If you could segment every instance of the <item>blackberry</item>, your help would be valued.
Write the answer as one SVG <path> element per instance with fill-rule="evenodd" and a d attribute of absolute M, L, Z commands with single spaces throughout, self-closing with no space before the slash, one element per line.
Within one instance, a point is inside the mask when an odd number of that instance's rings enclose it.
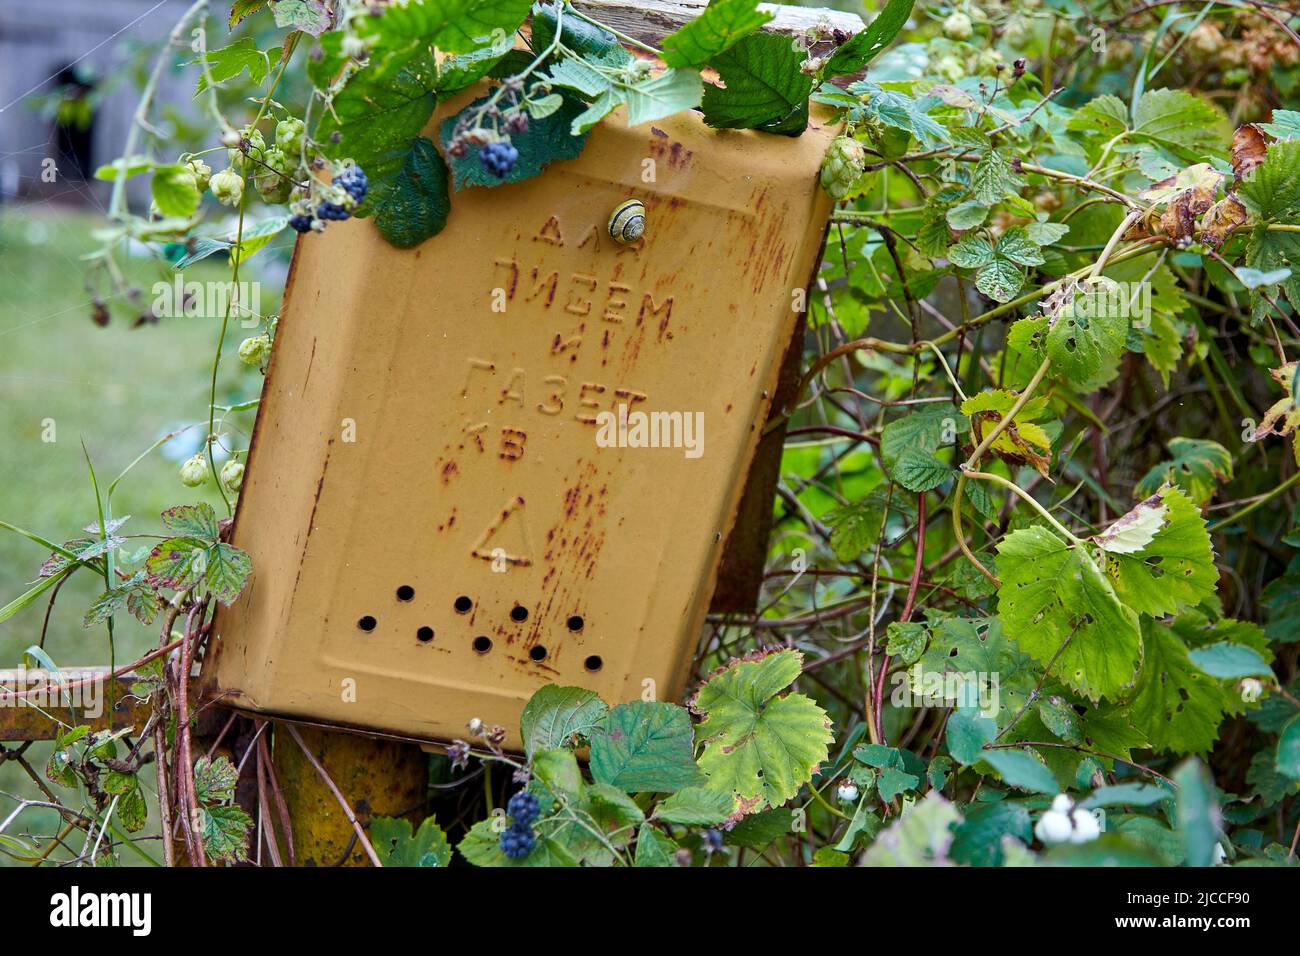
<path fill-rule="evenodd" d="M 300 233 L 305 233 L 312 230 L 313 216 L 298 214 L 290 217 L 288 223 L 291 228 Z"/>
<path fill-rule="evenodd" d="M 499 845 L 504 855 L 511 859 L 521 859 L 530 855 L 535 843 L 535 838 L 531 826 L 518 823 L 514 823 L 501 834 Z"/>
<path fill-rule="evenodd" d="M 711 853 L 720 851 L 723 846 L 723 837 L 721 832 L 714 828 L 710 828 L 705 831 L 704 836 L 707 851 Z"/>
<path fill-rule="evenodd" d="M 513 170 L 518 159 L 518 151 L 511 143 L 499 140 L 488 144 L 481 149 L 479 156 L 480 161 L 484 168 L 492 175 L 503 179 Z"/>
<path fill-rule="evenodd" d="M 334 184 L 340 187 L 350 194 L 356 203 L 360 204 L 365 198 L 368 188 L 368 179 L 361 167 L 353 165 L 347 167 L 333 180 Z"/>
<path fill-rule="evenodd" d="M 316 217 L 322 220 L 336 220 L 340 221 L 348 219 L 351 215 L 350 211 L 346 209 L 342 206 L 328 201 L 323 201 L 316 207 Z"/>
<path fill-rule="evenodd" d="M 521 790 L 513 795 L 508 801 L 506 810 L 508 815 L 515 824 L 530 826 L 537 818 L 540 810 L 538 799 L 532 794 L 527 791 Z"/>

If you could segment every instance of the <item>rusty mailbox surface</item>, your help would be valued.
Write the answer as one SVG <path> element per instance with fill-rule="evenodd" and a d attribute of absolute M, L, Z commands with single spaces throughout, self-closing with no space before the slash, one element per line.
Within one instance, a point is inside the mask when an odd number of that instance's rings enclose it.
<path fill-rule="evenodd" d="M 639 697 L 650 679 L 660 700 L 682 692 L 728 536 L 801 306 L 797 296 L 814 270 L 829 210 L 816 173 L 834 129 L 815 125 L 798 138 L 709 130 L 694 113 L 628 129 L 618 117 L 595 128 L 582 155 L 519 184 L 457 192 L 445 231 L 411 251 L 389 247 L 368 221 L 337 224 L 298 243 L 232 539 L 253 555 L 254 576 L 236 605 L 219 613 L 205 682 L 227 705 L 433 742 L 459 737 L 472 716 L 504 725 L 516 747 L 519 713 L 527 698 L 545 682 L 590 687 L 612 702 Z M 630 197 L 644 201 L 648 226 L 641 242 L 618 246 L 606 231 L 610 212 Z M 657 413 L 677 440 L 678 447 L 636 447 L 638 413 Z M 440 110 L 434 124 L 463 104 L 458 99 Z M 628 426 L 619 439 L 620 405 Z"/>

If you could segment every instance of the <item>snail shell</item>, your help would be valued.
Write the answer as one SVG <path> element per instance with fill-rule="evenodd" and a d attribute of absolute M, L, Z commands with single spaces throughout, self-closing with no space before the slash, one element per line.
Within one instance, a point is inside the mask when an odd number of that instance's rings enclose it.
<path fill-rule="evenodd" d="M 643 236 L 645 228 L 645 205 L 640 199 L 629 199 L 620 204 L 610 216 L 608 227 L 610 237 L 620 244 L 632 243 Z"/>

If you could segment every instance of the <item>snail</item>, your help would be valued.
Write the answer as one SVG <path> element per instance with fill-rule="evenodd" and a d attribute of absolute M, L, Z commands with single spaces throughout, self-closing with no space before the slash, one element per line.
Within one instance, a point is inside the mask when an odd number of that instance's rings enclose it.
<path fill-rule="evenodd" d="M 644 203 L 638 199 L 629 199 L 620 204 L 610 216 L 608 227 L 610 236 L 618 243 L 625 244 L 634 242 L 644 234 L 646 213 Z"/>

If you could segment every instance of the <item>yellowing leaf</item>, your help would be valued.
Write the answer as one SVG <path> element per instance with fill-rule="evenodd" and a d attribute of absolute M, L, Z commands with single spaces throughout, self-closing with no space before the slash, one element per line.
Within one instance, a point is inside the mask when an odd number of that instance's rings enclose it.
<path fill-rule="evenodd" d="M 708 776 L 707 787 L 733 794 L 741 815 L 784 804 L 793 797 L 821 763 L 828 759 L 828 747 L 833 738 L 826 713 L 810 697 L 796 693 L 777 696 L 798 678 L 802 667 L 802 655 L 790 649 L 751 658 L 736 659 L 708 679 L 689 703 L 691 710 L 705 718 L 697 730 L 704 747 L 698 763 Z"/>

